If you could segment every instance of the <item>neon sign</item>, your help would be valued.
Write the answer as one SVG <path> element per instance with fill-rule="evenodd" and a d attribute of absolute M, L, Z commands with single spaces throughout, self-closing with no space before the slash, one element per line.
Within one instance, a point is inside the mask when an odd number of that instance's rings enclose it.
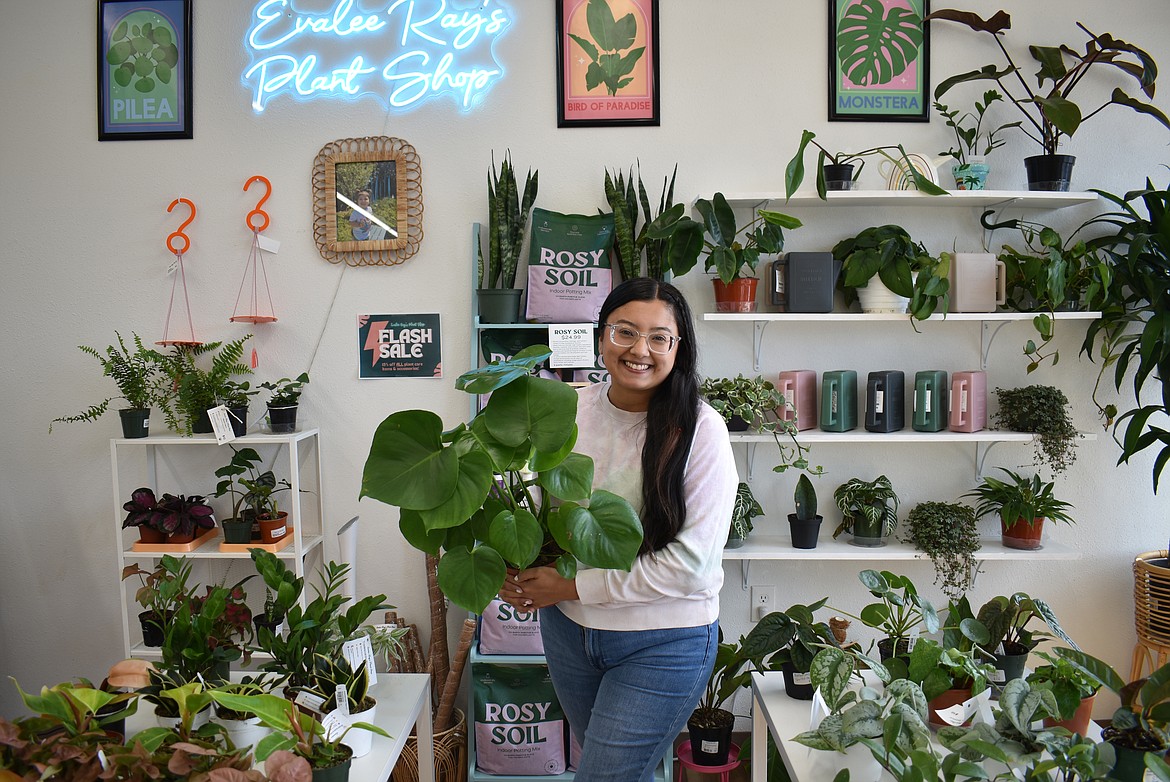
<path fill-rule="evenodd" d="M 383 0 L 335 0 L 331 9 L 323 13 L 299 11 L 292 0 L 265 0 L 255 7 L 245 45 L 251 61 L 241 78 L 252 94 L 252 108 L 261 113 L 269 101 L 281 95 L 301 100 L 320 98 L 356 99 L 367 95 L 379 98 L 388 109 L 408 109 L 432 97 L 450 96 L 464 112 L 480 102 L 494 83 L 502 79 L 505 71 L 494 55 L 495 44 L 512 23 L 509 13 L 499 0 L 474 0 L 469 8 L 460 8 L 467 0 Z"/>

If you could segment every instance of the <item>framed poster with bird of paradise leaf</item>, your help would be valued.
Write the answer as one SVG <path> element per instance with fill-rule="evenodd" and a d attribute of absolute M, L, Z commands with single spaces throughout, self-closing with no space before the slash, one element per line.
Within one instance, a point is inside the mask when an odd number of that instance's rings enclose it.
<path fill-rule="evenodd" d="M 656 126 L 660 125 L 658 21 L 658 0 L 556 0 L 558 127 L 619 125 L 624 126 Z"/>
<path fill-rule="evenodd" d="M 929 29 L 923 18 L 929 13 L 929 0 L 828 0 L 829 18 L 829 121 L 928 121 L 929 95 Z"/>

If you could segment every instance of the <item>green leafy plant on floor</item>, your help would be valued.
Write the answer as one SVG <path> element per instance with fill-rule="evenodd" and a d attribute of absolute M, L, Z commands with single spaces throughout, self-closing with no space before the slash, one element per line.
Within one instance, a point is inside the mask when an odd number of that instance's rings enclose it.
<path fill-rule="evenodd" d="M 569 32 L 569 36 L 591 61 L 586 73 L 586 90 L 591 91 L 603 84 L 608 94 L 614 96 L 633 81 L 631 74 L 645 53 L 645 46 L 634 47 L 638 34 L 637 21 L 633 13 L 628 13 L 619 19 L 615 18 L 607 0 L 589 0 L 586 10 L 586 20 L 591 40 Z"/>

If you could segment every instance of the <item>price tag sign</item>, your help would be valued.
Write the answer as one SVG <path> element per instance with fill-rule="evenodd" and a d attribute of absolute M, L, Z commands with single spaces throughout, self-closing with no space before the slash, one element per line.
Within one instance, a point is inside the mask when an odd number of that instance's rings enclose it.
<path fill-rule="evenodd" d="M 593 325 L 588 323 L 579 324 L 550 324 L 548 328 L 549 347 L 553 350 L 549 363 L 550 368 L 593 368 L 596 362 L 594 331 Z"/>
<path fill-rule="evenodd" d="M 221 445 L 236 439 L 231 423 L 230 413 L 225 406 L 222 405 L 209 409 L 208 413 L 213 429 L 217 443 Z"/>
<path fill-rule="evenodd" d="M 303 707 L 317 713 L 321 713 L 325 701 L 322 697 L 308 693 L 304 691 L 299 691 L 294 700 L 295 704 Z"/>
<path fill-rule="evenodd" d="M 369 636 L 364 636 L 344 643 L 342 647 L 342 654 L 354 670 L 365 661 L 370 686 L 377 684 L 377 677 L 374 654 Z"/>

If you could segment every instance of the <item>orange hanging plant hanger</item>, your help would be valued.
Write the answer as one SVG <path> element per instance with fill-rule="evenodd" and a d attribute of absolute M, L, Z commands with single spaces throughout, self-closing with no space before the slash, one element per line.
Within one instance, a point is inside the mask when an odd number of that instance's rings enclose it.
<path fill-rule="evenodd" d="M 181 197 L 174 199 L 166 209 L 169 214 L 181 203 L 190 208 L 190 214 L 175 231 L 167 236 L 166 245 L 169 251 L 176 257 L 176 267 L 164 329 L 164 336 L 156 344 L 164 346 L 195 347 L 204 344 L 195 337 L 185 275 L 184 254 L 190 249 L 191 241 L 184 230 L 193 222 L 197 211 L 193 202 L 186 198 Z M 171 335 L 171 321 L 175 306 L 176 292 L 181 288 L 182 294 L 180 305 L 185 309 L 187 330 L 185 335 Z M 182 247 L 178 248 L 178 240 L 182 240 Z"/>
<path fill-rule="evenodd" d="M 258 182 L 263 183 L 266 191 L 246 218 L 244 222 L 253 235 L 251 249 L 233 310 L 230 322 L 268 323 L 277 321 L 273 308 L 264 259 L 264 251 L 261 246 L 260 235 L 270 224 L 269 216 L 262 207 L 271 195 L 272 189 L 270 180 L 260 175 L 254 175 L 246 181 L 242 190 L 247 191 L 252 184 Z M 244 302 L 244 311 L 241 313 L 241 301 L 246 289 L 249 295 Z"/>

